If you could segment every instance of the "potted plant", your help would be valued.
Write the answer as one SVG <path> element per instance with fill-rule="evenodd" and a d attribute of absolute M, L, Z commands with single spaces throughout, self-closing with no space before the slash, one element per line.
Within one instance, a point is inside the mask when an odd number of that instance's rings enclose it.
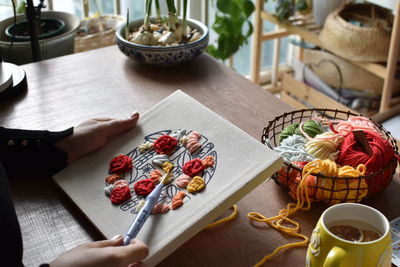
<path fill-rule="evenodd" d="M 40 20 L 38 32 L 38 40 L 41 57 L 41 59 L 46 59 L 58 56 L 69 54 L 74 52 L 74 41 L 75 33 L 79 25 L 79 20 L 75 15 L 63 12 L 49 11 L 42 12 L 41 9 L 44 5 L 43 0 L 41 0 L 40 4 L 35 7 L 36 12 L 36 17 Z M 25 64 L 33 61 L 32 51 L 30 39 L 30 34 L 29 24 L 26 20 L 25 14 L 18 14 L 15 19 L 16 23 L 14 25 L 14 17 L 6 19 L 0 22 L 0 49 L 2 53 L 9 50 L 12 43 L 12 49 L 7 55 L 7 61 L 17 64 Z M 21 5 L 26 7 L 26 2 L 21 2 L 20 9 L 24 9 Z"/>
<path fill-rule="evenodd" d="M 200 22 L 192 19 L 188 19 L 186 15 L 187 4 L 187 0 L 183 0 L 183 17 L 178 17 L 177 11 L 175 7 L 174 0 L 166 0 L 168 8 L 168 14 L 162 17 L 159 0 L 155 0 L 157 15 L 156 17 L 151 17 L 152 0 L 146 0 L 145 7 L 146 13 L 143 19 L 136 20 L 132 22 L 127 21 L 126 24 L 122 25 L 116 33 L 118 47 L 124 54 L 138 62 L 150 64 L 163 65 L 168 65 L 181 63 L 195 58 L 205 50 L 208 44 L 208 28 Z M 130 18 L 128 13 L 127 18 Z"/>

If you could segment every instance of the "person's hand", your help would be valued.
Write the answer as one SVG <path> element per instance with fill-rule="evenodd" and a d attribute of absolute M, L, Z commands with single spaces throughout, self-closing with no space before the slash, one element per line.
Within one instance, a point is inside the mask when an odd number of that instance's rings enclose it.
<path fill-rule="evenodd" d="M 130 244 L 126 246 L 122 246 L 123 242 L 123 238 L 120 235 L 117 239 L 100 241 L 80 245 L 66 252 L 58 257 L 50 263 L 50 267 L 92 267 L 125 267 L 130 266 L 134 267 L 145 266 L 141 261 L 148 255 L 148 246 L 138 239 L 131 240 Z"/>
<path fill-rule="evenodd" d="M 85 155 L 93 152 L 104 146 L 112 136 L 125 132 L 135 127 L 139 116 L 138 112 L 134 112 L 130 118 L 121 120 L 108 118 L 101 118 L 88 120 L 80 124 L 75 127 L 73 135 L 67 137 L 60 140 L 55 143 L 55 146 L 62 150 L 68 154 L 68 164 Z"/>

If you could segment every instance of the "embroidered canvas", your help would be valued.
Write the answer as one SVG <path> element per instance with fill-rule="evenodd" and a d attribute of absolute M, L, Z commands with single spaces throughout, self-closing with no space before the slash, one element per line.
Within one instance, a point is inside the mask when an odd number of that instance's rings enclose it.
<path fill-rule="evenodd" d="M 141 145 L 159 135 L 183 129 L 203 134 L 202 146 L 194 154 L 183 148 L 175 150 L 169 157 L 176 162 L 174 172 L 177 178 L 182 172 L 183 163 L 196 158 L 204 159 L 209 155 L 216 157 L 216 162 L 203 176 L 207 186 L 199 193 L 191 193 L 181 189 L 173 182 L 164 188 L 163 193 L 164 201 L 168 202 L 178 192 L 185 191 L 188 197 L 184 198 L 184 205 L 165 214 L 151 215 L 137 237 L 150 245 L 150 254 L 145 262 L 151 266 L 155 265 L 192 237 L 243 197 L 268 178 L 282 166 L 283 162 L 277 154 L 243 131 L 184 93 L 178 90 L 143 114 L 142 114 L 137 126 L 131 131 L 116 138 L 99 151 L 81 159 L 57 174 L 53 178 L 107 239 L 118 233 L 125 234 L 136 215 L 136 207 L 141 199 L 134 196 L 120 205 L 113 204 L 103 191 L 108 173 L 110 160 L 118 154 L 129 155 L 133 160 L 132 173 L 128 173 L 124 179 L 128 181 L 132 189 L 135 182 L 146 177 L 154 168 L 144 156 L 152 153 L 140 153 Z"/>

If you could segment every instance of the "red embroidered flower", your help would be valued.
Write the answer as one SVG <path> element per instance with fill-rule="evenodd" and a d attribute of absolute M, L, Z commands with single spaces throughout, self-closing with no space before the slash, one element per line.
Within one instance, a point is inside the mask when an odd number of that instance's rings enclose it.
<path fill-rule="evenodd" d="M 109 164 L 109 173 L 112 173 L 121 174 L 132 169 L 133 164 L 132 163 L 132 159 L 128 156 L 121 154 L 112 159 Z"/>
<path fill-rule="evenodd" d="M 168 135 L 164 135 L 160 137 L 154 142 L 154 148 L 157 154 L 165 154 L 169 155 L 173 152 L 177 145 L 178 141 L 177 139 Z"/>
<path fill-rule="evenodd" d="M 186 163 L 185 164 L 183 167 L 183 172 L 188 175 L 192 177 L 200 173 L 204 168 L 204 167 L 202 162 L 203 161 L 197 158 L 192 160 L 191 160 Z"/>
<path fill-rule="evenodd" d="M 150 194 L 155 187 L 155 184 L 153 180 L 151 179 L 144 179 L 135 183 L 134 186 L 135 193 L 140 196 L 146 196 Z"/>
<path fill-rule="evenodd" d="M 110 198 L 111 198 L 111 202 L 114 204 L 120 204 L 127 200 L 128 200 L 132 197 L 131 192 L 129 186 L 121 186 L 117 187 L 113 187 L 115 188 L 112 190 Z"/>

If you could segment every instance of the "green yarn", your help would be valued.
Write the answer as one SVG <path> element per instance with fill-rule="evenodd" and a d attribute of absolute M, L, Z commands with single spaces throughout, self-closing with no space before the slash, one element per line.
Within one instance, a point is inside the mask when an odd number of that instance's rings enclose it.
<path fill-rule="evenodd" d="M 320 134 L 324 132 L 324 130 L 320 122 L 317 122 L 313 120 L 309 120 L 305 122 L 304 122 L 302 126 L 303 131 L 310 137 L 313 138 L 318 134 Z M 285 139 L 290 136 L 294 134 L 302 135 L 302 134 L 299 127 L 301 123 L 295 123 L 293 124 L 288 126 L 280 133 L 279 137 L 279 141 L 280 143 Z"/>
<path fill-rule="evenodd" d="M 320 134 L 324 132 L 324 130 L 320 122 L 317 122 L 313 120 L 309 120 L 305 122 L 304 122 L 302 126 L 303 131 L 310 137 L 313 138 L 317 135 Z M 301 134 L 300 129 L 301 128 L 297 128 L 296 130 L 296 134 Z"/>
<path fill-rule="evenodd" d="M 288 126 L 280 133 L 279 137 L 279 141 L 281 144 L 282 140 L 283 140 L 292 135 L 295 134 L 296 131 L 299 127 L 299 123 L 295 123 L 293 124 Z"/>

